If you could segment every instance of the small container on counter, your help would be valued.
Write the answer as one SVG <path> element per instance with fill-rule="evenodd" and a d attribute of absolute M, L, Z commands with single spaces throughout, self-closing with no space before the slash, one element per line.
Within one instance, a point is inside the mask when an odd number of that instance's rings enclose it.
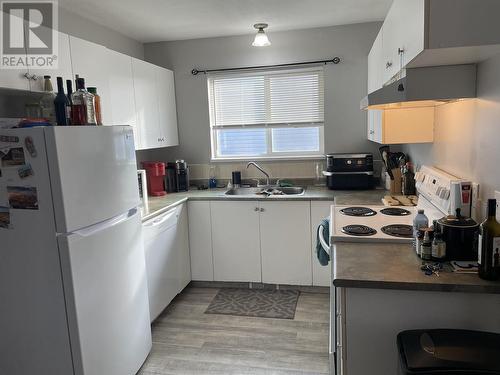
<path fill-rule="evenodd" d="M 413 235 L 414 239 L 413 244 L 414 249 L 420 256 L 420 251 L 418 241 L 418 234 L 420 229 L 428 227 L 429 223 L 427 216 L 424 214 L 424 210 L 419 208 L 418 212 L 413 221 Z"/>
<path fill-rule="evenodd" d="M 425 230 L 423 240 L 421 244 L 421 256 L 422 260 L 431 260 L 432 254 L 432 243 L 431 239 L 430 232 L 429 230 Z"/>
<path fill-rule="evenodd" d="M 239 188 L 241 185 L 241 172 L 239 171 L 233 171 L 232 174 L 232 186 L 235 188 Z"/>
<path fill-rule="evenodd" d="M 214 189 L 217 187 L 217 183 L 216 174 L 217 170 L 215 165 L 211 165 L 209 168 L 209 182 L 208 184 L 210 189 Z"/>
<path fill-rule="evenodd" d="M 441 233 L 437 232 L 434 236 L 434 239 L 432 243 L 432 259 L 438 261 L 443 261 L 446 257 L 446 244 L 444 241 Z"/>
<path fill-rule="evenodd" d="M 421 257 L 421 246 L 423 242 L 424 236 L 424 230 L 418 230 L 416 237 L 414 239 L 415 245 L 415 249 L 418 256 Z"/>

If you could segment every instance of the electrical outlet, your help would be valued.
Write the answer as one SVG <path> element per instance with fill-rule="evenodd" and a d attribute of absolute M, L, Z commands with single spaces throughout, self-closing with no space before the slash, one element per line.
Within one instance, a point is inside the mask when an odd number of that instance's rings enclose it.
<path fill-rule="evenodd" d="M 500 222 L 500 191 L 495 191 L 496 207 L 496 218 L 497 222 Z"/>

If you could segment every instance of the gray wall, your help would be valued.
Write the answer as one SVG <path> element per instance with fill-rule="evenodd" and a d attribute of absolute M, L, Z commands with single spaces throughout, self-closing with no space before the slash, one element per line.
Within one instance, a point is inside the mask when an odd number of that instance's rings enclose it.
<path fill-rule="evenodd" d="M 417 164 L 428 164 L 437 166 L 449 172 L 464 178 L 469 178 L 481 184 L 480 190 L 483 201 L 488 198 L 494 198 L 494 190 L 500 190 L 500 54 L 478 65 L 478 98 L 448 104 L 438 107 L 436 113 L 435 140 L 433 144 L 425 144 L 406 145 L 404 148 Z"/>
<path fill-rule="evenodd" d="M 172 159 L 181 157 L 192 163 L 208 163 L 210 158 L 210 140 L 208 102 L 206 78 L 203 74 L 192 76 L 190 72 L 192 68 L 219 68 L 274 64 L 325 59 L 338 56 L 343 60 L 339 65 L 329 65 L 325 67 L 325 152 L 355 152 L 370 151 L 377 152 L 377 146 L 366 140 L 366 112 L 359 110 L 359 101 L 367 92 L 367 56 L 381 24 L 377 23 L 359 24 L 282 32 L 268 33 L 272 43 L 271 47 L 259 48 L 250 46 L 254 35 L 213 38 L 145 44 L 145 57 L 147 61 L 172 69 L 175 73 L 175 79 L 180 146 L 140 153 L 139 158 Z"/>
<path fill-rule="evenodd" d="M 75 36 L 107 47 L 125 54 L 133 56 L 140 59 L 144 59 L 144 45 L 137 41 L 113 30 L 82 17 L 63 8 L 59 7 L 59 30 L 67 34 Z"/>

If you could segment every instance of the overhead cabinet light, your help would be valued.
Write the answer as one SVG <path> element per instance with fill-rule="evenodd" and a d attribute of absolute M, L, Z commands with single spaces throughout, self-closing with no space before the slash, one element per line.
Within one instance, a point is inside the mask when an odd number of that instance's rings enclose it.
<path fill-rule="evenodd" d="M 422 107 L 437 106 L 452 101 L 468 98 L 476 98 L 476 64 L 468 64 L 466 65 L 440 66 L 417 68 L 410 68 L 406 70 L 406 76 L 371 93 L 360 101 L 360 109 L 389 109 Z"/>
<path fill-rule="evenodd" d="M 264 30 L 264 29 L 268 27 L 268 24 L 264 23 L 258 23 L 254 25 L 254 28 L 258 30 L 256 35 L 252 44 L 252 46 L 260 47 L 267 46 L 271 45 L 271 44 Z"/>

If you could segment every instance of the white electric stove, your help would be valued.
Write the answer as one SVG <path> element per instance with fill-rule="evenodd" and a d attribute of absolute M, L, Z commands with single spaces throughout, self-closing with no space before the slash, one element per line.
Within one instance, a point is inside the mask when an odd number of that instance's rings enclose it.
<path fill-rule="evenodd" d="M 478 197 L 479 185 L 447 173 L 437 168 L 428 166 L 422 166 L 415 176 L 417 190 L 419 194 L 419 201 L 417 207 L 396 206 L 387 207 L 382 205 L 348 206 L 332 205 L 330 219 L 330 253 L 333 258 L 335 245 L 344 242 L 357 242 L 412 243 L 412 223 L 418 209 L 424 209 L 430 223 L 444 216 L 454 214 L 457 208 L 461 209 L 462 214 L 474 217 L 480 207 Z M 335 265 L 333 260 L 331 266 L 332 283 L 330 289 L 330 359 L 331 363 L 330 370 L 331 375 L 339 374 L 345 354 L 338 342 L 337 331 L 337 310 L 336 303 L 337 299 L 336 288 L 332 285 L 335 272 Z"/>
<path fill-rule="evenodd" d="M 331 238 L 332 242 L 380 242 L 411 243 L 412 239 L 412 223 L 416 212 L 414 207 L 387 207 L 382 205 L 378 206 L 341 206 L 333 205 L 331 208 L 331 221 L 332 225 Z"/>

